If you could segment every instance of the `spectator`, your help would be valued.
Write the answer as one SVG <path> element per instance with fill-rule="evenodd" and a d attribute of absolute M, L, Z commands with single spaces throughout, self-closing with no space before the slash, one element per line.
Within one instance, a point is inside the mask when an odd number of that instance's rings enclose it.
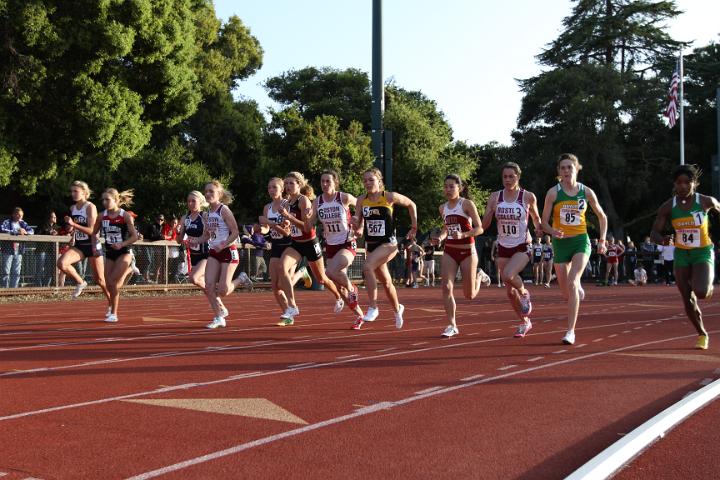
<path fill-rule="evenodd" d="M 406 256 L 408 274 L 406 278 L 406 286 L 412 288 L 418 288 L 417 281 L 417 277 L 419 273 L 420 259 L 425 252 L 417 243 L 415 239 L 412 239 L 406 248 L 407 256 Z"/>
<path fill-rule="evenodd" d="M 640 245 L 639 258 L 643 265 L 648 275 L 649 281 L 653 281 L 655 277 L 655 268 L 654 261 L 656 250 L 656 245 L 651 241 L 649 236 L 647 236 L 644 242 Z"/>
<path fill-rule="evenodd" d="M 146 247 L 144 251 L 146 256 L 146 267 L 145 278 L 148 283 L 157 283 L 160 279 L 160 271 L 162 266 L 161 257 L 158 250 L 152 247 Z M 143 237 L 147 241 L 153 242 L 166 240 L 163 234 L 165 219 L 163 214 L 159 214 L 155 217 L 155 221 L 147 225 Z"/>
<path fill-rule="evenodd" d="M 22 258 L 25 248 L 24 242 L 3 241 L 1 249 L 3 257 L 3 275 L 2 286 L 6 288 L 16 288 L 19 286 L 22 264 Z M 8 234 L 18 236 L 32 235 L 35 231 L 23 220 L 24 212 L 20 207 L 16 207 L 13 211 L 11 218 L 5 220 L 0 226 L 0 233 Z"/>
<path fill-rule="evenodd" d="M 48 242 L 39 242 L 36 247 L 37 259 L 37 273 L 38 275 L 37 282 L 39 286 L 44 287 L 50 286 L 55 269 L 55 263 L 56 259 L 48 263 L 49 257 L 54 256 L 54 243 Z M 38 229 L 37 235 L 58 236 L 60 227 L 57 223 L 57 216 L 52 210 L 48 215 L 47 219 Z"/>
<path fill-rule="evenodd" d="M 251 280 L 256 281 L 261 280 L 266 272 L 267 272 L 267 268 L 264 256 L 265 251 L 269 246 L 267 239 L 263 234 L 261 225 L 255 223 L 252 227 L 252 235 L 242 235 L 241 242 L 244 248 L 248 243 L 254 247 L 252 254 L 255 258 L 256 263 L 254 276 Z M 248 262 L 248 270 L 250 270 L 250 262 Z"/>
<path fill-rule="evenodd" d="M 492 245 L 491 250 L 491 260 L 494 267 L 495 277 L 496 275 L 497 284 L 498 288 L 504 287 L 504 283 L 502 281 L 502 277 L 498 265 L 498 258 L 499 260 L 498 251 L 498 242 L 496 238 Z"/>
<path fill-rule="evenodd" d="M 590 274 L 593 279 L 599 279 L 601 274 L 600 268 L 601 262 L 601 257 L 598 253 L 598 239 L 594 237 L 591 241 L 591 252 L 589 260 Z"/>
<path fill-rule="evenodd" d="M 617 285 L 618 279 L 618 273 L 619 257 L 624 251 L 621 245 L 615 242 L 614 236 L 610 235 L 607 240 L 606 263 L 605 284 L 606 286 L 613 285 Z M 610 280 L 610 275 L 614 275 L 614 281 Z"/>
<path fill-rule="evenodd" d="M 628 240 L 627 247 L 625 251 L 625 258 L 626 272 L 633 272 L 634 276 L 634 271 L 637 265 L 638 259 L 638 253 L 634 243 L 632 240 Z"/>
<path fill-rule="evenodd" d="M 643 267 L 642 263 L 638 263 L 634 271 L 634 280 L 629 280 L 629 283 L 635 286 L 644 286 L 647 282 L 648 279 L 646 270 Z"/>
<path fill-rule="evenodd" d="M 435 278 L 435 259 L 434 254 L 436 247 L 429 243 L 424 246 L 425 255 L 424 256 L 424 265 L 422 273 L 425 279 L 425 286 L 427 287 L 434 286 Z"/>
<path fill-rule="evenodd" d="M 667 286 L 671 286 L 675 281 L 673 270 L 674 260 L 674 249 L 675 251 L 674 242 L 672 236 L 669 236 L 666 241 L 666 245 L 663 245 L 659 247 L 664 269 L 665 283 Z"/>
<path fill-rule="evenodd" d="M 182 259 L 181 256 L 181 250 L 176 241 L 179 229 L 179 221 L 177 216 L 173 215 L 169 223 L 165 223 L 162 227 L 162 233 L 164 240 L 173 242 L 173 245 L 168 247 L 168 273 L 173 275 L 175 283 L 179 283 L 180 265 Z"/>

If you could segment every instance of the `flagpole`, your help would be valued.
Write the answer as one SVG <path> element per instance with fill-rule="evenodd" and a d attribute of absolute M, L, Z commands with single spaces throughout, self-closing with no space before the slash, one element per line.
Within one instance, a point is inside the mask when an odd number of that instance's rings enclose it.
<path fill-rule="evenodd" d="M 684 75 L 683 54 L 681 49 L 679 60 L 679 103 L 680 125 L 680 164 L 685 165 L 684 131 L 684 103 L 683 99 L 684 93 Z"/>

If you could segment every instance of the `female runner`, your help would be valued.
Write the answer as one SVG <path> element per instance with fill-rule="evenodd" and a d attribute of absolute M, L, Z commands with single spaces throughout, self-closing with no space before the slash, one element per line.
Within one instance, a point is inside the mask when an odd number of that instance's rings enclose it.
<path fill-rule="evenodd" d="M 393 308 L 396 328 L 401 329 L 404 323 L 403 316 L 404 306 L 400 304 L 387 265 L 398 253 L 393 216 L 395 205 L 407 207 L 411 222 L 411 227 L 407 235 L 408 240 L 415 238 L 417 231 L 417 209 L 415 203 L 407 197 L 396 192 L 384 192 L 383 177 L 379 169 L 372 168 L 365 171 L 363 175 L 363 184 L 367 192 L 358 198 L 356 212 L 353 221 L 356 236 L 361 236 L 364 232 L 366 239 L 366 257 L 363 269 L 364 280 L 369 299 L 369 307 L 364 317 L 356 322 L 354 328 L 359 329 L 363 323 L 375 321 L 379 314 L 377 303 L 377 283 L 382 283 Z"/>
<path fill-rule="evenodd" d="M 445 239 L 445 246 L 441 264 L 442 291 L 445 309 L 449 324 L 441 335 L 448 338 L 459 334 L 456 319 L 456 303 L 454 297 L 454 283 L 458 270 L 461 269 L 463 292 L 466 299 L 472 299 L 476 297 L 482 283 L 490 284 L 490 278 L 482 270 L 477 268 L 478 260 L 474 237 L 483 233 L 482 223 L 475 204 L 469 197 L 467 188 L 458 175 L 450 174 L 445 177 L 444 186 L 444 194 L 447 200 L 438 208 L 443 221 L 443 227 L 438 238 L 432 239 L 433 243 L 439 243 Z"/>
<path fill-rule="evenodd" d="M 209 253 L 205 271 L 205 292 L 215 317 L 205 328 L 214 329 L 227 326 L 225 318 L 228 313 L 222 304 L 217 302 L 217 298 L 229 295 L 235 288 L 232 278 L 239 263 L 239 255 L 235 242 L 239 235 L 239 229 L 236 221 L 230 209 L 227 205 L 231 203 L 233 198 L 231 194 L 227 192 L 219 181 L 215 180 L 205 185 L 205 197 L 209 205 L 209 211 L 206 217 L 207 230 L 200 239 L 200 243 L 209 240 Z M 245 278 L 237 277 L 241 281 L 245 281 Z"/>
<path fill-rule="evenodd" d="M 708 214 L 710 210 L 720 211 L 720 204 L 716 198 L 696 193 L 701 172 L 695 165 L 680 165 L 673 174 L 675 195 L 660 207 L 651 234 L 652 239 L 659 244 L 664 241 L 662 232 L 669 220 L 675 232 L 674 273 L 677 287 L 681 295 L 686 313 L 698 333 L 698 337 L 695 348 L 705 350 L 709 347 L 709 337 L 704 325 L 698 299 L 711 299 L 713 292 L 714 268 L 714 258 L 713 243 L 709 235 L 709 223 Z"/>
<path fill-rule="evenodd" d="M 339 314 L 344 306 L 344 302 L 336 286 L 326 275 L 321 247 L 316 235 L 315 229 L 311 222 L 313 214 L 311 201 L 314 197 L 313 189 L 307 183 L 304 176 L 298 172 L 289 172 L 284 179 L 284 188 L 287 195 L 288 205 L 281 206 L 280 213 L 289 224 L 292 241 L 290 246 L 285 249 L 281 258 L 281 287 L 288 299 L 288 307 L 281 317 L 280 326 L 294 325 L 294 318 L 300 313 L 295 301 L 291 270 L 292 272 L 304 256 L 311 270 L 318 282 L 326 287 L 329 292 L 335 296 L 336 300 L 334 312 Z"/>
<path fill-rule="evenodd" d="M 584 292 L 580 282 L 581 276 L 588 262 L 591 251 L 585 216 L 589 204 L 598 218 L 600 226 L 600 233 L 598 241 L 598 253 L 603 254 L 606 248 L 605 241 L 607 230 L 607 218 L 597 199 L 594 191 L 577 181 L 577 176 L 582 167 L 575 155 L 566 153 L 559 156 L 557 167 L 560 182 L 546 193 L 542 217 L 542 226 L 544 231 L 553 234 L 554 266 L 559 287 L 563 296 L 568 302 L 568 331 L 561 341 L 565 344 L 572 345 L 575 341 L 575 329 L 580 303 L 584 298 Z M 552 215 L 552 225 L 549 223 Z"/>
<path fill-rule="evenodd" d="M 551 237 L 549 235 L 545 235 L 542 253 L 543 271 L 543 283 L 545 288 L 550 288 L 550 284 L 552 280 L 553 260 L 553 250 Z"/>
<path fill-rule="evenodd" d="M 133 258 L 129 247 L 138 240 L 138 234 L 135 228 L 133 216 L 121 207 L 128 207 L 132 205 L 133 191 L 129 190 L 119 192 L 114 188 L 107 188 L 103 193 L 101 198 L 105 209 L 95 223 L 93 235 L 97 236 L 99 231 L 105 239 L 104 251 L 105 255 L 105 277 L 107 281 L 107 287 L 110 294 L 111 310 L 105 321 L 111 323 L 118 322 L 119 290 L 124 284 L 126 278 L 131 272 L 130 265 Z"/>
<path fill-rule="evenodd" d="M 313 216 L 310 224 L 315 224 L 318 219 L 322 222 L 326 248 L 325 252 L 328 262 L 326 269 L 326 274 L 346 297 L 348 307 L 357 315 L 354 327 L 362 320 L 363 314 L 362 310 L 358 305 L 358 289 L 352 283 L 347 274 L 347 269 L 354 261 L 357 245 L 350 225 L 352 217 L 349 206 L 356 207 L 357 199 L 351 194 L 338 191 L 340 183 L 339 174 L 333 170 L 325 170 L 321 176 L 321 186 L 323 193 L 313 200 Z"/>
<path fill-rule="evenodd" d="M 269 265 L 269 272 L 273 294 L 283 313 L 288 309 L 288 300 L 280 285 L 281 279 L 283 275 L 281 258 L 284 250 L 292 244 L 289 225 L 280 212 L 281 208 L 287 208 L 287 201 L 284 197 L 284 180 L 278 177 L 274 177 L 269 180 L 268 187 L 268 193 L 272 201 L 264 206 L 263 215 L 259 217 L 259 223 L 270 228 L 271 251 Z M 299 280 L 304 279 L 306 288 L 311 288 L 312 280 L 304 266 L 296 271 L 288 272 L 292 277 L 291 283 L 295 285 Z"/>
<path fill-rule="evenodd" d="M 534 194 L 520 187 L 521 170 L 518 164 L 511 161 L 502 166 L 501 172 L 504 189 L 491 194 L 483 219 L 483 228 L 488 228 L 494 216 L 497 222 L 498 236 L 498 249 L 497 258 L 500 275 L 506 287 L 506 291 L 511 305 L 521 321 L 514 335 L 517 339 L 524 337 L 532 327 L 530 316 L 532 309 L 529 290 L 525 288 L 521 274 L 530 260 L 531 250 L 531 237 L 528 226 L 529 221 L 532 217 L 536 234 L 540 234 L 541 228 L 536 198 Z"/>
<path fill-rule="evenodd" d="M 100 287 L 108 302 L 108 309 L 106 317 L 110 315 L 111 309 L 110 294 L 106 286 L 104 271 L 103 258 L 99 253 L 97 237 L 93 233 L 97 216 L 97 207 L 88 200 L 92 193 L 87 183 L 80 181 L 73 181 L 70 188 L 72 198 L 75 203 L 71 208 L 70 215 L 63 218 L 72 235 L 71 247 L 61 255 L 57 262 L 57 266 L 62 273 L 70 277 L 77 283 L 71 298 L 78 298 L 87 284 L 83 278 L 79 275 L 72 265 L 87 258 L 92 266 L 94 282 Z"/>

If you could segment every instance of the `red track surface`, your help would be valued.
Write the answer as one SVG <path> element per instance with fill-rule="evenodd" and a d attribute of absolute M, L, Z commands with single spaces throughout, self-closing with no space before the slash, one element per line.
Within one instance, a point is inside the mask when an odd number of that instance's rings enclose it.
<path fill-rule="evenodd" d="M 275 327 L 279 310 L 269 293 L 237 294 L 225 301 L 231 313 L 227 330 L 209 331 L 202 328 L 210 316 L 203 297 L 123 299 L 120 324 L 110 325 L 93 320 L 104 314 L 104 306 L 98 300 L 1 306 L 0 321 L 0 478 L 153 478 L 148 472 L 164 473 L 167 478 L 560 478 L 570 473 L 617 439 L 697 388 L 703 379 L 720 377 L 720 335 L 711 336 L 711 348 L 705 352 L 693 351 L 696 336 L 683 314 L 677 290 L 665 287 L 631 288 L 588 288 L 578 325 L 576 346 L 559 344 L 566 328 L 565 309 L 557 290 L 534 289 L 534 328 L 526 339 L 511 339 L 516 321 L 500 289 L 484 289 L 475 301 L 458 301 L 459 336 L 448 340 L 439 337 L 446 324 L 439 289 L 400 290 L 401 301 L 406 305 L 405 329 L 396 331 L 387 303 L 381 303 L 381 319 L 357 332 L 349 329 L 353 319 L 348 312 L 333 316 L 329 293 L 301 292 L 298 299 L 302 313 L 294 327 Z M 230 399 L 264 398 L 306 421 L 306 425 L 123 401 L 158 399 Z M 704 420 L 680 443 L 699 442 L 718 434 L 702 429 L 720 423 L 720 410 L 715 406 L 702 412 Z M 662 467 L 668 479 L 695 472 L 683 457 Z M 710 332 L 718 334 L 719 307 L 714 302 L 702 304 Z M 703 458 L 708 471 L 716 472 L 720 464 L 716 440 Z M 625 478 L 641 478 L 629 468 Z"/>

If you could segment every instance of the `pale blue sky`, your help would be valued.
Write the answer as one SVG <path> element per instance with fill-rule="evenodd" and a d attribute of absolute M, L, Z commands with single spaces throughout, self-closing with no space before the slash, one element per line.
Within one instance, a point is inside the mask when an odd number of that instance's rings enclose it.
<path fill-rule="evenodd" d="M 509 144 L 511 131 L 515 126 L 522 96 L 514 79 L 530 77 L 541 71 L 533 57 L 560 32 L 562 19 L 570 13 L 573 5 L 570 0 L 508 0 L 503 2 L 484 0 L 384 0 L 384 79 L 394 78 L 398 85 L 411 90 L 420 90 L 439 104 L 453 128 L 455 138 L 481 144 L 493 141 Z M 237 14 L 259 40 L 264 50 L 264 66 L 258 73 L 241 84 L 236 93 L 257 100 L 263 112 L 273 105 L 261 84 L 266 79 L 288 70 L 308 66 L 353 67 L 371 72 L 371 0 L 275 0 L 269 1 L 215 0 L 217 14 L 222 20 Z M 685 13 L 669 25 L 671 35 L 680 40 L 695 40 L 698 47 L 719 38 L 720 0 L 680 0 L 676 3 Z"/>

